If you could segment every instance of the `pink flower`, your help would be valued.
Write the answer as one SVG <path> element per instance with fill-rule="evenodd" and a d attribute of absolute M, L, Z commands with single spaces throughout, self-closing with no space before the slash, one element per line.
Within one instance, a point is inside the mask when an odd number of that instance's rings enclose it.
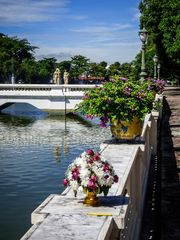
<path fill-rule="evenodd" d="M 78 178 L 78 174 L 79 176 L 78 172 L 72 172 L 72 178 L 75 180 L 79 179 Z"/>
<path fill-rule="evenodd" d="M 96 186 L 93 180 L 89 180 L 88 185 L 89 188 L 93 190 L 97 187 Z"/>
<path fill-rule="evenodd" d="M 98 161 L 100 158 L 100 154 L 99 153 L 95 153 L 94 157 L 94 161 Z"/>
<path fill-rule="evenodd" d="M 64 186 L 67 186 L 68 185 L 68 181 L 69 180 L 65 179 L 63 181 Z"/>
<path fill-rule="evenodd" d="M 103 168 L 103 170 L 106 171 L 104 172 L 109 171 L 109 169 L 110 169 L 108 164 L 105 164 Z"/>
<path fill-rule="evenodd" d="M 88 155 L 93 156 L 94 155 L 94 151 L 92 149 L 88 149 L 86 152 Z"/>
<path fill-rule="evenodd" d="M 97 179 L 98 178 L 94 175 L 93 174 L 90 178 L 91 180 L 95 182 Z"/>
<path fill-rule="evenodd" d="M 72 169 L 72 178 L 75 180 L 77 180 L 79 175 L 79 169 L 76 167 Z"/>
<path fill-rule="evenodd" d="M 91 158 L 87 161 L 90 165 L 91 164 L 94 162 L 94 158 L 90 157 Z"/>

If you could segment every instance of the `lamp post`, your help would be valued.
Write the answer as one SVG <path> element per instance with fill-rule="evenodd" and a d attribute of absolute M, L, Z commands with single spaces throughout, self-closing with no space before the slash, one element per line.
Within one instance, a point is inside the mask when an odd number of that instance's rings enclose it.
<path fill-rule="evenodd" d="M 11 79 L 11 84 L 15 84 L 15 75 L 14 71 L 15 73 L 14 68 L 14 63 L 16 55 L 20 52 L 21 52 L 22 49 L 20 49 L 14 52 L 12 52 L 11 63 L 12 68 Z"/>
<path fill-rule="evenodd" d="M 139 31 L 139 36 L 142 43 L 142 60 L 141 67 L 140 80 L 143 81 L 144 81 L 147 74 L 146 72 L 145 57 L 145 46 L 148 34 L 147 30 L 144 28 L 143 29 Z"/>
<path fill-rule="evenodd" d="M 154 79 L 157 79 L 157 66 L 158 60 L 158 56 L 155 54 L 153 58 L 154 64 Z"/>
<path fill-rule="evenodd" d="M 11 84 L 14 84 L 15 83 L 14 70 L 14 52 L 12 55 L 11 61 L 12 67 L 11 80 Z"/>
<path fill-rule="evenodd" d="M 158 78 L 159 80 L 160 78 L 160 66 L 161 68 L 160 64 L 160 62 L 157 66 Z"/>

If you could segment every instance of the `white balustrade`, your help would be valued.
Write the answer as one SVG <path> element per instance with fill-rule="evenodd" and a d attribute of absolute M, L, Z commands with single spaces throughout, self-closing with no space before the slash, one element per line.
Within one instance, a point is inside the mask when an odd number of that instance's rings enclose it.
<path fill-rule="evenodd" d="M 84 94 L 84 91 L 90 88 L 93 88 L 97 85 L 84 85 L 78 84 L 58 85 L 46 84 L 48 85 L 34 84 L 0 84 L 0 106 L 6 103 L 17 103 L 21 102 L 30 104 L 38 108 L 46 111 L 50 111 L 52 110 L 57 111 L 61 111 L 65 109 L 70 111 L 74 109 L 76 105 L 80 102 Z"/>
<path fill-rule="evenodd" d="M 160 119 L 161 108 L 158 112 L 153 111 L 152 113 L 146 116 L 140 142 L 133 144 L 117 143 L 110 140 L 101 144 L 101 154 L 112 163 L 119 178 L 119 183 L 113 185 L 109 192 L 110 197 L 109 200 L 110 205 L 101 203 L 103 204 L 99 207 L 95 208 L 83 206 L 82 202 L 83 196 L 84 198 L 83 192 L 78 193 L 78 198 L 74 197 L 73 192 L 71 188 L 66 188 L 64 192 L 60 195 L 50 195 L 32 214 L 32 228 L 23 236 L 21 240 L 52 239 L 69 239 L 80 240 L 86 238 L 94 240 L 106 240 L 119 239 L 138 240 L 140 232 L 148 177 L 151 160 L 157 155 L 158 126 L 158 122 Z M 88 216 L 88 212 L 103 213 L 111 213 L 112 216 L 107 217 Z M 162 97 L 160 99 L 162 102 Z"/>

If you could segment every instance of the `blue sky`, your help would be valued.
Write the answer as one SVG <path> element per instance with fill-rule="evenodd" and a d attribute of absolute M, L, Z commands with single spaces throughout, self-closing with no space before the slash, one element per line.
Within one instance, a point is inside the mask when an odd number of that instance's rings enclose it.
<path fill-rule="evenodd" d="M 15 0 L 0 0 L 0 31 L 10 37 L 16 36 L 20 39 L 25 38 L 30 42 L 30 44 L 39 48 L 36 52 L 35 56 L 39 59 L 43 57 L 55 57 L 58 61 L 67 60 L 76 55 L 82 55 L 90 59 L 91 62 L 96 62 L 105 61 L 110 64 L 118 60 L 120 63 L 132 61 L 141 48 L 141 44 L 138 36 L 139 26 L 139 13 L 138 8 L 139 0 Z"/>

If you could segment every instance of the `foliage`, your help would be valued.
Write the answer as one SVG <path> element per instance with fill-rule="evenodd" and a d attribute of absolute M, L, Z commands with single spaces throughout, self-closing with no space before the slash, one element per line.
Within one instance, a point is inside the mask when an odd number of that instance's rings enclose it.
<path fill-rule="evenodd" d="M 101 86 L 97 86 L 94 88 L 86 91 L 82 102 L 79 103 L 76 107 L 76 111 L 86 115 L 86 117 L 92 118 L 96 116 L 96 117 L 100 117 L 100 125 L 105 126 L 109 119 L 116 120 L 114 119 L 119 119 L 127 121 L 131 121 L 135 115 L 140 119 L 143 120 L 146 114 L 152 110 L 155 93 L 159 91 L 158 84 L 150 79 L 143 82 L 130 80 L 126 78 L 122 78 L 115 76 L 111 81 L 107 82 Z"/>
<path fill-rule="evenodd" d="M 116 175 L 112 165 L 106 160 L 101 156 L 99 152 L 95 152 L 91 149 L 86 150 L 88 151 L 81 153 L 80 157 L 76 158 L 74 162 L 70 164 L 65 174 L 64 184 L 65 186 L 70 185 L 74 191 L 75 195 L 76 196 L 78 188 L 81 187 L 86 191 L 99 193 L 103 192 L 105 196 L 106 195 L 107 195 L 110 187 L 111 187 L 113 183 L 118 182 L 118 176 Z"/>
<path fill-rule="evenodd" d="M 71 69 L 70 73 L 72 77 L 77 78 L 86 71 L 87 71 L 87 67 L 88 65 L 89 59 L 81 55 L 77 55 L 71 58 Z"/>
<path fill-rule="evenodd" d="M 59 62 L 54 58 L 44 58 L 40 60 L 35 60 L 34 55 L 34 51 L 36 47 L 30 45 L 30 43 L 25 39 L 19 39 L 16 37 L 9 37 L 3 34 L 0 34 L 0 83 L 9 83 L 13 72 L 15 76 L 15 82 L 30 83 L 40 84 L 43 83 L 49 83 L 52 78 L 54 70 L 58 67 L 61 71 L 62 74 L 66 69 L 70 74 L 70 79 L 77 79 L 81 74 L 94 77 L 104 77 L 107 81 L 112 77 L 110 76 L 118 75 L 130 77 L 138 80 L 140 71 L 141 63 L 141 54 L 137 55 L 137 57 L 134 62 L 128 63 L 124 63 L 120 64 L 119 62 L 112 63 L 111 65 L 107 65 L 107 62 L 103 61 L 99 63 L 92 62 L 87 58 L 81 55 L 76 55 L 69 60 Z M 150 48 L 146 51 L 147 69 L 148 76 L 153 76 L 153 61 L 152 59 L 155 53 L 155 47 Z"/>
<path fill-rule="evenodd" d="M 15 37 L 10 38 L 2 33 L 0 35 L 0 82 L 7 81 L 9 80 L 12 73 L 13 72 L 17 75 L 19 74 L 20 70 L 19 70 L 23 61 L 26 59 L 34 59 L 33 53 L 36 48 L 36 47 L 30 45 L 30 43 L 25 39 L 19 39 Z"/>
<path fill-rule="evenodd" d="M 180 23 L 179 25 L 180 19 L 180 6 L 178 0 L 144 0 L 140 3 L 139 7 L 141 14 L 140 23 L 141 21 L 141 27 L 144 26 L 148 31 L 150 43 L 154 43 L 156 47 L 156 50 L 160 60 L 163 77 L 170 78 L 172 77 L 179 78 L 180 66 Z"/>

